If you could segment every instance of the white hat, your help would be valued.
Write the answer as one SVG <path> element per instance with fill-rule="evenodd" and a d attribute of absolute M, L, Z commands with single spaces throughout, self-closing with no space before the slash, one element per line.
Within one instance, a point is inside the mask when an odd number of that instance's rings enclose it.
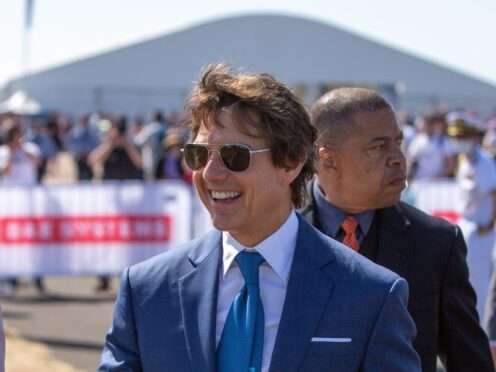
<path fill-rule="evenodd" d="M 466 111 L 454 111 L 447 114 L 446 119 L 448 126 L 447 131 L 450 136 L 480 135 L 484 134 L 485 130 L 485 126 L 475 110 L 470 110 Z"/>

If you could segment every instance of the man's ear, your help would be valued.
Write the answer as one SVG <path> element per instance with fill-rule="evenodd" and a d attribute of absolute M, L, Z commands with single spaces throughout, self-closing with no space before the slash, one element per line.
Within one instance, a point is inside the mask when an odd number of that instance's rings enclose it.
<path fill-rule="evenodd" d="M 326 147 L 320 147 L 318 152 L 319 156 L 319 169 L 337 170 L 336 156 L 335 151 Z"/>
<path fill-rule="evenodd" d="M 297 178 L 306 162 L 306 157 L 305 155 L 305 159 L 300 161 L 296 163 L 292 166 L 288 166 L 284 168 L 286 174 L 290 183 L 291 183 Z"/>

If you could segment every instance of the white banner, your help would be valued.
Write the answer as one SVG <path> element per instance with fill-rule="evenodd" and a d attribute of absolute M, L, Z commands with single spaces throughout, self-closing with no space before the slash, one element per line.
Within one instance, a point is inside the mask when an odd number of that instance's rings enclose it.
<path fill-rule="evenodd" d="M 20 186 L 0 186 L 0 277 L 47 275 L 79 275 L 118 274 L 127 266 L 139 262 L 205 233 L 212 228 L 209 214 L 188 185 L 177 181 L 154 182 L 129 181 L 125 182 L 82 183 L 63 185 L 47 185 L 30 187 Z M 414 182 L 405 192 L 403 199 L 432 215 L 457 223 L 459 217 L 458 188 L 453 179 L 432 179 Z"/>
<path fill-rule="evenodd" d="M 151 257 L 192 238 L 192 196 L 190 187 L 182 182 L 154 182 L 127 181 L 123 182 L 83 183 L 64 185 L 47 185 L 30 187 L 14 186 L 1 186 L 0 191 L 0 277 L 24 275 L 52 275 L 113 274 L 120 273 L 124 267 Z"/>
<path fill-rule="evenodd" d="M 459 193 L 460 191 L 455 180 L 451 179 L 435 178 L 437 179 L 425 179 L 417 181 L 409 185 L 403 196 L 403 199 L 413 205 L 427 213 L 434 216 L 443 218 L 455 224 L 458 222 L 461 207 Z"/>

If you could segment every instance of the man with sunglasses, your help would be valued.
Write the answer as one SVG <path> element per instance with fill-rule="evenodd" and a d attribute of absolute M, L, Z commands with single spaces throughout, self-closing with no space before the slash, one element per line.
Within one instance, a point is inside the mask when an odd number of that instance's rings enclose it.
<path fill-rule="evenodd" d="M 203 73 L 192 94 L 189 109 L 191 120 L 191 139 L 183 150 L 185 162 L 193 171 L 193 181 L 216 229 L 201 238 L 124 271 L 114 314 L 113 325 L 107 336 L 99 370 L 258 372 L 263 371 L 420 371 L 420 362 L 412 346 L 415 328 L 406 308 L 408 291 L 406 282 L 391 272 L 376 265 L 317 231 L 293 211 L 302 201 L 306 183 L 313 175 L 315 168 L 315 133 L 305 108 L 288 88 L 267 74 L 232 74 L 225 65 L 209 66 Z"/>
<path fill-rule="evenodd" d="M 317 143 L 319 152 L 318 177 L 308 185 L 309 199 L 301 212 L 311 223 L 329 236 L 339 241 L 355 243 L 354 249 L 364 256 L 404 277 L 409 282 L 410 292 L 408 308 L 418 329 L 414 346 L 421 359 L 423 372 L 433 372 L 437 370 L 436 362 L 438 355 L 448 371 L 493 371 L 488 340 L 478 323 L 474 292 L 468 280 L 468 271 L 465 259 L 467 248 L 459 228 L 443 220 L 429 216 L 410 205 L 399 201 L 401 192 L 406 186 L 406 169 L 405 158 L 401 149 L 403 137 L 390 104 L 378 93 L 370 89 L 346 87 L 333 90 L 322 97 L 315 103 L 310 112 L 312 121 L 318 131 Z M 355 230 L 350 239 L 344 230 L 344 221 L 355 220 Z"/>

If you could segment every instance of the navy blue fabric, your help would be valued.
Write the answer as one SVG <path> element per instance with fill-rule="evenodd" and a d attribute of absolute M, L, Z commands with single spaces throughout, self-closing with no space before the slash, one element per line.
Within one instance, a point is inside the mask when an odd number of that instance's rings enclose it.
<path fill-rule="evenodd" d="M 416 330 L 407 310 L 408 287 L 405 281 L 386 269 L 379 267 L 350 249 L 318 232 L 297 214 L 299 227 L 284 305 L 270 362 L 269 372 L 327 372 L 358 371 L 381 372 L 385 371 L 412 372 L 420 371 L 420 362 L 411 345 Z M 114 312 L 112 327 L 108 332 L 98 371 L 195 372 L 214 372 L 216 368 L 215 334 L 219 280 L 222 266 L 222 235 L 220 231 L 213 231 L 200 238 L 124 270 Z"/>

